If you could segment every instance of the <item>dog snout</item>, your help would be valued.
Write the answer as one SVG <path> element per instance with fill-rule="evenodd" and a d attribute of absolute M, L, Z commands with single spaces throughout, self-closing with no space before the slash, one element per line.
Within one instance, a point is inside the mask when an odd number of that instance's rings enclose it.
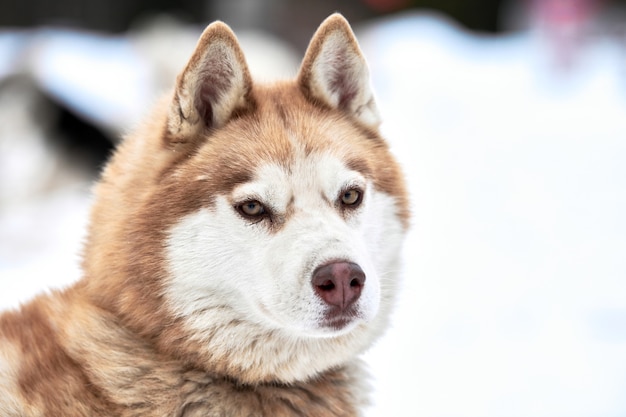
<path fill-rule="evenodd" d="M 323 265 L 317 268 L 312 275 L 312 284 L 315 291 L 323 301 L 332 307 L 337 308 L 341 313 L 347 310 L 359 299 L 366 280 L 366 275 L 358 264 L 343 261 L 339 262 L 334 262 Z"/>

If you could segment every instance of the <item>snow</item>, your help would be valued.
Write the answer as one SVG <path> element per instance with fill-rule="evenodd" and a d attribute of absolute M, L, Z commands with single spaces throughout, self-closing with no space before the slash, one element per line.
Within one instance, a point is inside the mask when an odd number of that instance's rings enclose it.
<path fill-rule="evenodd" d="M 581 51 L 579 67 L 563 71 L 550 65 L 549 49 L 534 32 L 489 39 L 472 37 L 433 17 L 410 16 L 374 25 L 361 33 L 362 44 L 371 64 L 374 81 L 385 122 L 383 128 L 406 169 L 413 201 L 413 227 L 407 241 L 404 288 L 390 333 L 367 355 L 375 377 L 376 397 L 370 416 L 620 416 L 626 414 L 626 218 L 626 90 L 618 46 L 599 42 Z"/>
<path fill-rule="evenodd" d="M 553 62 L 551 48 L 536 31 L 493 37 L 476 37 L 433 15 L 407 15 L 373 23 L 357 32 L 371 67 L 373 82 L 384 119 L 383 130 L 405 168 L 412 198 L 413 222 L 406 244 L 403 290 L 389 332 L 365 356 L 371 366 L 374 402 L 367 416 L 614 417 L 626 415 L 626 216 L 626 65 L 620 45 L 607 38 L 594 38 L 579 48 L 572 67 L 561 68 Z M 64 285 L 78 278 L 77 255 L 89 204 L 83 186 L 59 191 L 31 206 L 0 210 L 0 306 L 13 306 L 44 288 Z M 33 244 L 19 256 L 14 249 L 17 241 Z M 132 101 L 144 93 L 124 84 Z M 102 87 L 110 91 L 111 79 L 102 80 Z"/>

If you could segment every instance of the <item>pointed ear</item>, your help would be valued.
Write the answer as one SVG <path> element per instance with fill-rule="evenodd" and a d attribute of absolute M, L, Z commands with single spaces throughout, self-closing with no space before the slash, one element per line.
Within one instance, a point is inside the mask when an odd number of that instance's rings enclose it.
<path fill-rule="evenodd" d="M 326 19 L 320 26 L 312 38 L 302 63 L 298 77 L 299 84 L 308 97 L 331 107 L 342 110 L 354 117 L 366 126 L 376 128 L 380 123 L 380 117 L 370 85 L 369 72 L 366 62 L 348 22 L 342 15 L 335 13 Z"/>
<path fill-rule="evenodd" d="M 171 142 L 186 142 L 205 129 L 222 127 L 236 111 L 244 109 L 252 104 L 251 94 L 252 80 L 243 53 L 233 32 L 227 25 L 221 22 L 214 22 L 205 29 L 190 60 L 181 74 L 177 78 L 173 100 L 170 106 L 167 126 Z"/>

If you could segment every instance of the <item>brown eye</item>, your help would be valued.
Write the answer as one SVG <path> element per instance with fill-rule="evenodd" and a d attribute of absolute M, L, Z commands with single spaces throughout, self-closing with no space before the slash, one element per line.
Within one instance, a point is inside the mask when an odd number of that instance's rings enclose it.
<path fill-rule="evenodd" d="M 349 206 L 353 206 L 358 205 L 361 201 L 361 195 L 362 195 L 360 191 L 356 189 L 349 189 L 344 192 L 341 197 L 341 201 L 343 205 Z"/>
<path fill-rule="evenodd" d="M 266 211 L 263 205 L 259 201 L 253 200 L 255 201 L 249 201 L 242 204 L 238 206 L 238 210 L 244 215 L 250 217 L 258 217 L 264 215 Z"/>

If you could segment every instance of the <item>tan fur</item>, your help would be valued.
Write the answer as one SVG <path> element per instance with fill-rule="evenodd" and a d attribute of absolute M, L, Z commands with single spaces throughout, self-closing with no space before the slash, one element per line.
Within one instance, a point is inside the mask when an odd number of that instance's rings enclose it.
<path fill-rule="evenodd" d="M 251 179 L 256 160 L 287 161 L 294 157 L 293 133 L 302 139 L 299 151 L 309 154 L 330 150 L 373 182 L 375 187 L 395 198 L 397 214 L 408 227 L 408 203 L 401 172 L 375 128 L 363 122 L 349 106 L 334 108 L 312 97 L 307 83 L 310 60 L 314 58 L 315 46 L 307 56 L 298 80 L 266 86 L 253 84 L 233 34 L 224 24 L 213 24 L 201 38 L 198 50 L 178 80 L 174 93 L 161 101 L 150 118 L 120 145 L 97 186 L 83 262 L 84 278 L 70 289 L 39 297 L 18 310 L 0 315 L 0 415 L 97 416 L 355 416 L 367 401 L 363 373 L 357 359 L 302 380 L 290 379 L 288 371 L 309 347 L 295 343 L 293 353 L 282 359 L 280 370 L 258 361 L 243 367 L 234 360 L 236 355 L 273 356 L 272 346 L 281 347 L 285 341 L 270 334 L 239 334 L 240 349 L 225 349 L 216 343 L 209 352 L 201 347 L 212 340 L 198 339 L 172 310 L 163 294 L 168 277 L 163 243 L 169 230 L 180 217 L 213 204 L 214 196 L 228 194 L 235 186 Z M 203 127 L 192 97 L 189 105 L 189 85 L 200 81 L 196 62 L 206 58 L 202 53 L 215 38 L 239 67 L 241 84 L 234 86 L 233 95 L 218 103 L 221 107 Z M 316 46 L 331 30 L 342 30 L 356 44 L 343 17 L 333 16 L 311 42 Z M 241 322 L 216 323 L 213 340 L 225 329 L 238 331 Z"/>

